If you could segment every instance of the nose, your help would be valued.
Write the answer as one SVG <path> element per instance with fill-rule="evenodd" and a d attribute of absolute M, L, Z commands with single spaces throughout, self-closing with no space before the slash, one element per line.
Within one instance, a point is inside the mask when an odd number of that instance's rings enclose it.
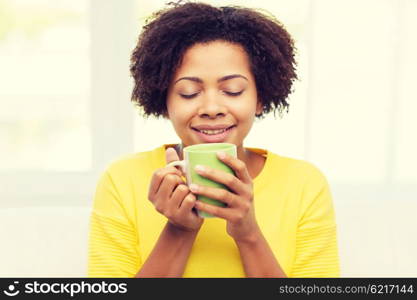
<path fill-rule="evenodd" d="M 213 93 L 211 94 L 208 93 L 201 98 L 201 103 L 198 110 L 198 115 L 203 118 L 205 118 L 214 119 L 218 117 L 225 116 L 227 112 L 227 109 L 223 102 L 220 95 L 217 95 Z"/>

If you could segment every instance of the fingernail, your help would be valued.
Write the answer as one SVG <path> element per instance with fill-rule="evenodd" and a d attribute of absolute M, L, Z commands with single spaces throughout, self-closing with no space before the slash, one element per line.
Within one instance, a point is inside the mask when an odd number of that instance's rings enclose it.
<path fill-rule="evenodd" d="M 200 165 L 196 165 L 198 166 L 195 166 L 195 170 L 198 172 L 204 172 L 205 170 L 204 166 Z"/>
<path fill-rule="evenodd" d="M 198 185 L 195 184 L 191 184 L 189 187 L 192 192 L 197 192 L 198 190 Z"/>
<path fill-rule="evenodd" d="M 224 159 L 226 156 L 225 152 L 221 151 L 217 152 L 217 154 L 220 159 Z"/>

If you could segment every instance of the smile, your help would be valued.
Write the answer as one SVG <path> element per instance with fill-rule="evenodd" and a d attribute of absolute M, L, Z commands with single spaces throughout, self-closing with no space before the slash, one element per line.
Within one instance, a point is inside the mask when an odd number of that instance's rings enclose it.
<path fill-rule="evenodd" d="M 206 129 L 202 130 L 204 129 L 199 130 L 195 128 L 192 128 L 197 134 L 199 138 L 200 139 L 204 142 L 208 143 L 219 142 L 224 142 L 227 138 L 234 127 L 237 127 L 234 125 L 227 128 L 221 129 L 212 129 L 210 130 Z"/>
<path fill-rule="evenodd" d="M 227 127 L 226 129 L 212 130 L 197 130 L 205 134 L 212 135 L 219 134 L 224 132 L 229 129 Z"/>

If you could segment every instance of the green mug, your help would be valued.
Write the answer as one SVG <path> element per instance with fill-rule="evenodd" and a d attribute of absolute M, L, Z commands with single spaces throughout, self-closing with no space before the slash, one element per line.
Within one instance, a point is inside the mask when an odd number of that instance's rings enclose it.
<path fill-rule="evenodd" d="M 234 175 L 234 171 L 227 165 L 218 159 L 216 153 L 220 151 L 224 152 L 234 157 L 237 157 L 237 152 L 236 145 L 228 143 L 207 143 L 203 144 L 199 144 L 188 146 L 183 149 L 183 161 L 174 161 L 166 165 L 169 166 L 179 166 L 186 175 L 187 183 L 188 186 L 193 183 L 198 185 L 219 188 L 229 190 L 225 185 L 211 180 L 198 174 L 195 170 L 195 165 L 200 165 L 207 166 L 211 168 L 221 170 Z M 221 207 L 225 207 L 227 205 L 223 202 L 198 194 L 197 199 L 205 203 Z M 198 215 L 203 218 L 209 218 L 214 216 L 205 212 L 197 210 Z"/>

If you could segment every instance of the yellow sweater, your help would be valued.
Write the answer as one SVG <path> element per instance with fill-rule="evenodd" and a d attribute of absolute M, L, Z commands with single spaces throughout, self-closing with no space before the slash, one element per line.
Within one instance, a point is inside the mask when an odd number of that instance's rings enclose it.
<path fill-rule="evenodd" d="M 257 221 L 276 258 L 288 277 L 339 277 L 339 260 L 337 246 L 335 217 L 331 194 L 326 179 L 318 169 L 310 163 L 278 155 L 262 149 L 248 148 L 265 156 L 266 160 L 263 170 L 253 181 L 254 187 L 254 202 Z M 158 213 L 147 198 L 148 189 L 152 173 L 165 165 L 165 151 L 167 144 L 151 151 L 134 154 L 122 158 L 112 163 L 102 175 L 98 183 L 92 210 L 90 224 L 88 263 L 88 277 L 133 277 L 139 270 L 151 252 L 167 220 L 164 216 Z M 244 277 L 245 275 L 236 244 L 226 231 L 226 221 L 219 218 L 206 219 L 197 236 L 184 272 L 184 277 Z"/>

